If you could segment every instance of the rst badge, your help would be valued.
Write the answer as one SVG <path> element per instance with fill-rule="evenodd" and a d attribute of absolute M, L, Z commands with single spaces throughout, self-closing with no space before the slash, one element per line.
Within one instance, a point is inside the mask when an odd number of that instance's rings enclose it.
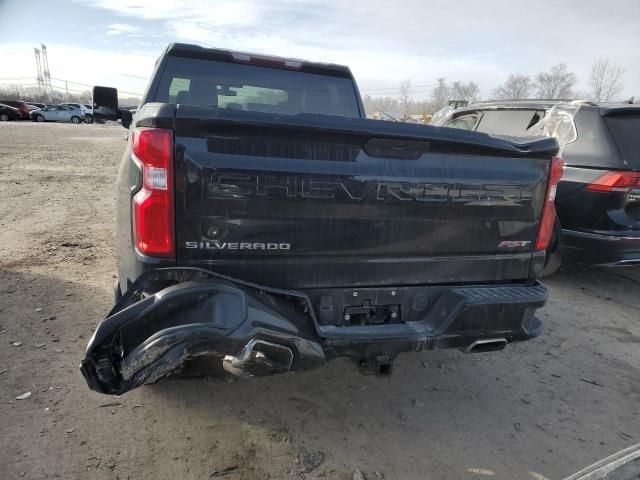
<path fill-rule="evenodd" d="M 498 244 L 499 248 L 515 248 L 528 246 L 532 242 L 530 241 L 526 241 L 508 240 L 504 240 L 506 241 L 502 241 L 499 245 Z"/>

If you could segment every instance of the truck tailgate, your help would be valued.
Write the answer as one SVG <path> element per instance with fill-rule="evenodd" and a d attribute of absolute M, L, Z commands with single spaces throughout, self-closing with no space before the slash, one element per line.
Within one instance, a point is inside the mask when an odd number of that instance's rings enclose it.
<path fill-rule="evenodd" d="M 197 266 L 245 280 L 281 288 L 315 288 L 331 286 L 406 285 L 517 280 L 528 278 L 545 194 L 550 162 L 558 147 L 553 139 L 529 140 L 525 142 L 451 129 L 317 115 L 287 116 L 178 105 L 175 117 L 175 199 L 177 262 L 182 266 Z"/>

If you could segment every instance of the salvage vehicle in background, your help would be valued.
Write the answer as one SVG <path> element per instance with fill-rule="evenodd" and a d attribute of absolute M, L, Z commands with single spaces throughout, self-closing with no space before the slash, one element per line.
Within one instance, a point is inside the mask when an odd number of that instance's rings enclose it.
<path fill-rule="evenodd" d="M 38 122 L 50 121 L 59 122 L 70 122 L 76 124 L 83 122 L 83 112 L 78 108 L 61 105 L 57 105 L 55 106 L 49 106 L 41 109 L 33 110 L 31 113 L 31 119 Z"/>
<path fill-rule="evenodd" d="M 89 104 L 82 104 L 84 108 L 83 107 L 84 115 L 84 121 L 87 123 L 93 123 L 94 121 L 93 110 L 93 106 Z"/>
<path fill-rule="evenodd" d="M 61 103 L 60 106 L 68 106 L 82 111 L 82 116 L 83 120 L 87 123 L 93 123 L 93 109 L 91 105 L 87 105 L 78 103 Z"/>
<path fill-rule="evenodd" d="M 47 104 L 36 102 L 25 102 L 30 109 L 31 110 L 44 108 L 48 105 Z"/>
<path fill-rule="evenodd" d="M 29 119 L 29 108 L 26 102 L 22 101 L 14 100 L 0 100 L 0 104 L 6 105 L 17 109 L 20 113 L 21 119 Z"/>
<path fill-rule="evenodd" d="M 4 121 L 17 120 L 22 119 L 22 115 L 18 109 L 14 107 L 0 103 L 0 121 Z"/>
<path fill-rule="evenodd" d="M 456 110 L 443 125 L 450 127 L 494 134 L 522 136 L 538 135 L 542 134 L 557 137 L 561 145 L 565 171 L 558 186 L 555 203 L 557 214 L 553 238 L 547 250 L 547 263 L 544 274 L 550 275 L 560 267 L 563 259 L 602 266 L 627 266 L 640 265 L 640 104 L 600 104 L 551 100 L 519 100 L 481 103 Z"/>
<path fill-rule="evenodd" d="M 130 128 L 129 141 L 118 172 L 116 212 L 118 279 L 115 289 L 116 304 L 90 340 L 80 368 L 91 389 L 117 395 L 167 375 L 194 357 L 207 357 L 233 375 L 257 375 L 311 369 L 337 357 L 350 357 L 364 373 L 388 375 L 398 353 L 453 347 L 471 353 L 501 350 L 510 342 L 525 341 L 540 334 L 542 325 L 534 312 L 547 301 L 547 289 L 536 280 L 542 271 L 555 217 L 553 196 L 563 168 L 555 138 L 511 139 L 452 129 L 367 120 L 356 84 L 348 67 L 172 43 L 159 60 L 136 117 L 122 117 L 122 125 Z M 117 90 L 95 87 L 93 105 L 115 114 L 118 108 Z"/>

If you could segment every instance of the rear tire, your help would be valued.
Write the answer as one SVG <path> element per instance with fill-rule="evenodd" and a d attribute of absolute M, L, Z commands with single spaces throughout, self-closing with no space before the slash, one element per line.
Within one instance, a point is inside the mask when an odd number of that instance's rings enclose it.
<path fill-rule="evenodd" d="M 560 241 L 560 225 L 557 217 L 556 220 L 550 244 L 546 252 L 545 265 L 542 274 L 542 278 L 551 276 L 558 271 L 562 264 L 562 258 L 559 251 Z"/>
<path fill-rule="evenodd" d="M 81 122 L 81 118 L 77 116 L 72 116 L 71 119 L 71 123 L 76 124 L 82 123 Z"/>
<path fill-rule="evenodd" d="M 89 114 L 86 114 L 84 120 L 86 123 L 90 124 L 94 122 L 93 116 Z"/>
<path fill-rule="evenodd" d="M 9 121 L 9 115 L 5 113 L 1 113 L 3 114 L 0 114 L 0 121 Z"/>
<path fill-rule="evenodd" d="M 35 119 L 36 119 L 37 122 L 44 122 L 44 120 L 45 120 L 43 115 L 36 115 Z"/>

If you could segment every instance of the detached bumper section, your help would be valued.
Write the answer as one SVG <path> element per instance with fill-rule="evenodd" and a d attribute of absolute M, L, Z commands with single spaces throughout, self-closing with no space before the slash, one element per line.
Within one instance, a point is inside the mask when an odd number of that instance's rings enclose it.
<path fill-rule="evenodd" d="M 191 268 L 166 268 L 144 273 L 128 290 L 104 321 L 100 323 L 88 345 L 81 370 L 90 388 L 104 394 L 120 394 L 146 383 L 151 383 L 183 366 L 187 360 L 201 356 L 210 356 L 229 373 L 250 376 L 313 369 L 336 357 L 350 357 L 366 373 L 388 374 L 395 356 L 402 352 L 444 348 L 458 348 L 470 352 L 501 349 L 509 342 L 527 340 L 540 334 L 541 324 L 534 312 L 547 300 L 547 289 L 541 284 L 467 287 L 436 286 L 368 289 L 331 289 L 302 292 L 278 290 L 225 277 L 206 270 Z"/>
<path fill-rule="evenodd" d="M 563 229 L 561 242 L 562 256 L 580 263 L 604 266 L 635 266 L 640 265 L 640 231 L 612 232 L 607 233 L 595 232 L 583 232 Z"/>

